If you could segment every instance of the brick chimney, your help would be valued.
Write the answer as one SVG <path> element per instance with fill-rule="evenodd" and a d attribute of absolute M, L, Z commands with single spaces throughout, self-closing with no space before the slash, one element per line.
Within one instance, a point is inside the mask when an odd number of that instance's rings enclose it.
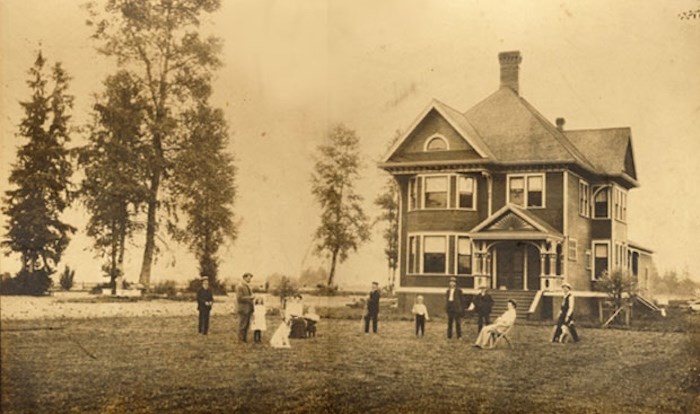
<path fill-rule="evenodd" d="M 519 94 L 519 75 L 518 77 L 519 68 L 522 58 L 519 51 L 509 51 L 507 52 L 502 52 L 498 54 L 500 65 L 500 74 L 501 88 L 505 87 L 509 87 L 517 94 Z"/>

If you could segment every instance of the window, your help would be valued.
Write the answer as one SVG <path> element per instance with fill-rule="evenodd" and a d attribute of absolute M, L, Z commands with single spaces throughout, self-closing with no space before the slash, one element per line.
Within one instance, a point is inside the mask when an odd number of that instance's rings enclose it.
<path fill-rule="evenodd" d="M 593 278 L 596 280 L 600 279 L 605 272 L 609 269 L 609 245 L 606 243 L 594 243 L 594 259 Z"/>
<path fill-rule="evenodd" d="M 444 274 L 446 271 L 446 236 L 424 236 L 423 241 L 424 245 L 423 264 L 423 269 L 424 273 L 440 273 Z"/>
<path fill-rule="evenodd" d="M 544 207 L 544 174 L 537 174 L 535 175 L 510 176 L 508 182 L 508 202 L 525 207 Z"/>
<path fill-rule="evenodd" d="M 409 210 L 414 210 L 418 208 L 417 201 L 418 201 L 417 196 L 417 190 L 418 178 L 411 178 L 409 181 Z"/>
<path fill-rule="evenodd" d="M 448 182 L 448 177 L 444 176 L 440 176 L 438 177 L 426 177 L 424 180 L 425 185 L 424 202 L 423 204 L 425 208 L 447 208 Z"/>
<path fill-rule="evenodd" d="M 577 239 L 569 238 L 568 243 L 568 257 L 569 261 L 577 261 Z"/>
<path fill-rule="evenodd" d="M 436 137 L 429 138 L 426 144 L 425 149 L 427 151 L 442 151 L 448 149 L 447 141 L 443 138 L 439 136 L 434 136 Z"/>
<path fill-rule="evenodd" d="M 458 176 L 457 183 L 458 191 L 458 208 L 475 209 L 475 181 L 473 177 Z"/>
<path fill-rule="evenodd" d="M 594 198 L 594 218 L 609 218 L 608 209 L 609 211 L 609 188 L 601 188 L 596 194 Z"/>
<path fill-rule="evenodd" d="M 589 184 L 580 179 L 579 184 L 579 205 L 578 210 L 579 214 L 585 217 L 589 217 L 590 205 L 589 206 L 590 201 Z"/>
<path fill-rule="evenodd" d="M 418 236 L 410 236 L 408 240 L 409 247 L 408 250 L 408 273 L 411 274 L 416 273 L 418 268 L 417 262 L 418 254 L 417 256 L 418 246 Z"/>
<path fill-rule="evenodd" d="M 471 240 L 466 237 L 458 237 L 457 242 L 457 274 L 471 274 Z"/>
<path fill-rule="evenodd" d="M 626 221 L 627 199 L 627 195 L 625 191 L 619 188 L 615 188 L 614 193 L 614 215 L 616 219 L 622 221 Z"/>

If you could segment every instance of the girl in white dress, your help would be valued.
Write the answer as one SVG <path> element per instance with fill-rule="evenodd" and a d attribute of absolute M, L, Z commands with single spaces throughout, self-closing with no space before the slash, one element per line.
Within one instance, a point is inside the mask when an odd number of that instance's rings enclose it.
<path fill-rule="evenodd" d="M 262 332 L 266 331 L 266 307 L 262 298 L 256 298 L 254 304 L 254 311 L 252 321 L 251 330 L 253 330 L 255 343 L 260 343 L 262 339 Z"/>

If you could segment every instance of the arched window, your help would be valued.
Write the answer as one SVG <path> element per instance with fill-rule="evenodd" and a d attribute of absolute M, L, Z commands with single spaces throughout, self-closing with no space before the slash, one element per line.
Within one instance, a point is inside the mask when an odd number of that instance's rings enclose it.
<path fill-rule="evenodd" d="M 443 137 L 439 136 L 433 136 L 427 140 L 425 147 L 425 151 L 442 151 L 448 149 L 448 143 Z"/>

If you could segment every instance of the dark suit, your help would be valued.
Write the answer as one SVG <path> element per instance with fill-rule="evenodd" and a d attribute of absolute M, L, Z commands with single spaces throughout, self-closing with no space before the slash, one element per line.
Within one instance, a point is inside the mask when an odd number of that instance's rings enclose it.
<path fill-rule="evenodd" d="M 369 333 L 369 329 L 370 319 L 372 322 L 372 327 L 373 333 L 377 333 L 378 320 L 379 306 L 380 294 L 379 290 L 374 290 L 370 292 L 367 304 L 367 313 L 365 316 L 365 333 Z"/>
<path fill-rule="evenodd" d="M 199 316 L 199 323 L 198 332 L 205 335 L 208 333 L 209 323 L 209 319 L 213 301 L 212 290 L 201 287 L 197 292 L 197 297 Z"/>
<path fill-rule="evenodd" d="M 248 283 L 244 281 L 238 284 L 236 288 L 237 310 L 239 321 L 238 337 L 240 341 L 247 342 L 247 332 L 249 328 L 252 315 L 254 310 L 254 305 L 252 295 L 252 291 Z"/>
<path fill-rule="evenodd" d="M 572 305 L 572 296 L 570 292 L 563 298 L 558 319 L 556 328 L 552 342 L 559 342 L 562 332 L 562 326 L 566 325 L 570 332 L 572 338 L 574 342 L 578 342 L 579 338 L 575 326 L 573 319 L 573 315 L 569 315 L 569 311 Z"/>
<path fill-rule="evenodd" d="M 483 327 L 490 324 L 490 315 L 494 302 L 492 298 L 486 291 L 483 295 L 480 293 L 474 296 L 472 300 L 474 307 L 478 320 L 478 332 L 480 332 Z"/>
<path fill-rule="evenodd" d="M 457 338 L 461 338 L 461 317 L 463 316 L 465 308 L 465 299 L 462 291 L 460 288 L 456 287 L 452 296 L 452 300 L 450 300 L 450 288 L 446 292 L 446 310 L 448 317 L 448 324 L 447 337 L 452 338 L 453 325 L 455 325 Z"/>

